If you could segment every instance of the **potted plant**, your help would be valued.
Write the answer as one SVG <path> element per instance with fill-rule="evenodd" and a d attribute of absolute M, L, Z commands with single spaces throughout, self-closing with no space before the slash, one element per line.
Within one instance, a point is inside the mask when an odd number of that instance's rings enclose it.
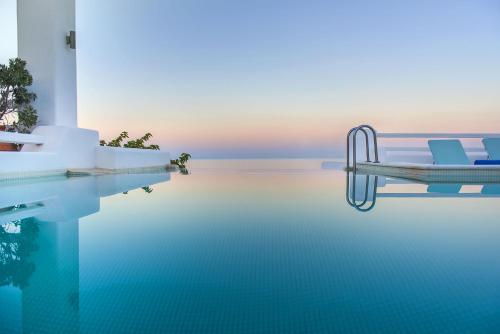
<path fill-rule="evenodd" d="M 31 85 L 33 80 L 31 75 L 26 68 L 26 62 L 20 58 L 10 59 L 8 65 L 0 64 L 0 131 L 4 131 L 24 133 L 29 133 L 36 124 L 38 119 L 37 112 L 31 104 L 36 99 L 36 95 L 27 89 Z M 17 144 L 4 143 L 0 143 L 0 151 L 17 151 Z"/>

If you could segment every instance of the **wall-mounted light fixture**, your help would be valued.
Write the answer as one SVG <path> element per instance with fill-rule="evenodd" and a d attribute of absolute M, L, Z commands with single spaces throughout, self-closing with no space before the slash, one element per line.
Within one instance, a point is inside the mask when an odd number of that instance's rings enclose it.
<path fill-rule="evenodd" d="M 74 31 L 70 31 L 68 35 L 66 37 L 66 44 L 72 49 L 76 49 L 76 32 Z"/>

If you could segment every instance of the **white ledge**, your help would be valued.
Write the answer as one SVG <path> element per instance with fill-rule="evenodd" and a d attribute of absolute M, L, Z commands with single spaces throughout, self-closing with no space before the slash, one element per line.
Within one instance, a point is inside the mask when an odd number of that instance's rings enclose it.
<path fill-rule="evenodd" d="M 32 144 L 39 145 L 44 144 L 44 137 L 38 135 L 26 134 L 11 132 L 0 131 L 0 142 L 3 143 L 26 144 Z"/>

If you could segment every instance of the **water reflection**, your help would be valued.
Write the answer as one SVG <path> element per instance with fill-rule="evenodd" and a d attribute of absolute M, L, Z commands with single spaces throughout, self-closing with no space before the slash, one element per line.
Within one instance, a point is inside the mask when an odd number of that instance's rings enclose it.
<path fill-rule="evenodd" d="M 346 199 L 348 204 L 358 210 L 358 211 L 365 212 L 372 210 L 374 208 L 376 201 L 377 190 L 378 176 L 368 175 L 358 175 L 355 173 L 346 172 L 346 178 L 347 176 L 346 185 Z"/>
<path fill-rule="evenodd" d="M 79 219 L 98 212 L 100 208 L 100 198 L 141 188 L 147 193 L 154 191 L 150 185 L 170 180 L 170 173 L 161 174 L 126 174 L 68 178 L 64 177 L 27 182 L 13 182 L 0 184 L 0 332 L 50 332 L 48 319 L 52 319 L 68 333 L 79 332 Z M 36 328 L 30 328 L 34 324 L 38 324 Z"/>
<path fill-rule="evenodd" d="M 348 171 L 346 173 L 346 200 L 349 205 L 362 212 L 366 212 L 372 210 L 375 206 L 377 199 L 384 198 L 481 198 L 500 197 L 500 184 L 489 183 L 483 184 L 478 184 L 473 182 L 467 183 L 422 183 L 407 179 L 375 175 L 359 174 Z M 480 191 L 468 192 L 463 191 L 464 186 L 471 186 L 480 187 Z M 395 191 L 390 190 L 391 185 L 407 185 L 403 190 Z M 407 190 L 413 189 L 415 185 L 425 186 L 425 190 L 417 192 Z M 379 191 L 383 188 L 384 191 Z"/>
<path fill-rule="evenodd" d="M 39 227 L 37 222 L 33 218 L 29 218 L 22 221 L 16 221 L 0 226 L 0 287 L 10 285 L 21 288 L 25 288 L 28 284 L 28 279 L 35 270 L 35 264 L 30 258 L 31 252 L 38 250 L 37 240 L 39 232 Z M 9 209 L 13 210 L 23 210 L 24 205 Z"/>

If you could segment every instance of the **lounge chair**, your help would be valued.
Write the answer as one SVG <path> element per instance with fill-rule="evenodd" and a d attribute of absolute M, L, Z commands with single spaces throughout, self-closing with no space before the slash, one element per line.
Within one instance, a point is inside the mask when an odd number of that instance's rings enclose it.
<path fill-rule="evenodd" d="M 429 140 L 428 145 L 433 157 L 434 163 L 438 165 L 470 165 L 471 163 L 460 141 L 458 140 Z"/>
<path fill-rule="evenodd" d="M 460 141 L 458 140 L 429 140 L 428 145 L 433 157 L 434 163 L 438 165 L 472 165 Z M 486 138 L 482 140 L 489 155 L 489 160 L 475 160 L 473 165 L 500 165 L 500 139 Z M 498 154 L 498 159 L 496 159 L 497 155 Z"/>
<path fill-rule="evenodd" d="M 484 138 L 482 141 L 483 145 L 485 149 L 488 154 L 488 160 L 476 160 L 474 164 L 477 165 L 500 165 L 500 138 Z"/>
<path fill-rule="evenodd" d="M 500 138 L 484 138 L 482 141 L 483 145 L 485 149 L 488 154 L 489 160 L 495 160 L 499 161 L 500 159 Z"/>

